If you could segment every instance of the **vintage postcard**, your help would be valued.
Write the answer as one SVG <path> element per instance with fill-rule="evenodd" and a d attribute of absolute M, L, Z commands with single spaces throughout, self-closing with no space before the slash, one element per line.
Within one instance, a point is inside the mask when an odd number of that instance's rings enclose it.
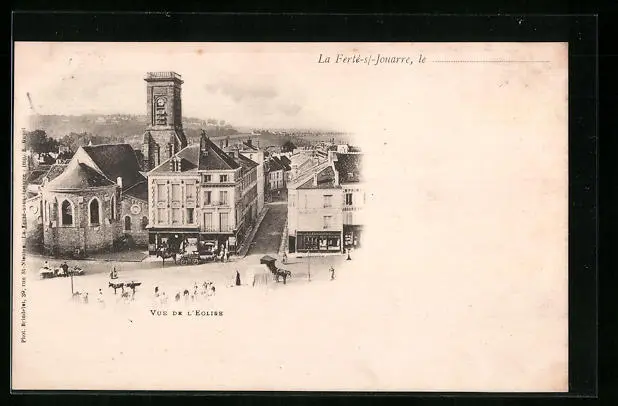
<path fill-rule="evenodd" d="M 367 391 L 560 392 L 568 391 L 568 48 L 566 43 L 109 43 L 17 42 L 14 46 L 14 166 L 12 304 L 12 389 L 19 390 Z"/>

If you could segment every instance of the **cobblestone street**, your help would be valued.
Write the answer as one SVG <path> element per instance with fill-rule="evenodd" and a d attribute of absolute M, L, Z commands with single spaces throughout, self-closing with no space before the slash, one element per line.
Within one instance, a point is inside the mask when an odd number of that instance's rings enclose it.
<path fill-rule="evenodd" d="M 251 247 L 248 252 L 248 255 L 257 254 L 276 254 L 279 248 L 283 231 L 287 216 L 287 201 L 269 203 L 269 210 L 256 233 Z"/>

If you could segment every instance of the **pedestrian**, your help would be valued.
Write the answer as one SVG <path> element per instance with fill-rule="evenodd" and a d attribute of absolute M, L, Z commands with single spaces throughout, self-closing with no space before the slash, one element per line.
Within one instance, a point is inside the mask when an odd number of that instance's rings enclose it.
<path fill-rule="evenodd" d="M 235 282 L 236 286 L 240 286 L 241 285 L 241 281 L 239 272 L 237 269 L 236 274 L 236 280 Z"/>
<path fill-rule="evenodd" d="M 154 291 L 154 295 L 155 297 L 159 297 L 159 287 L 157 287 L 159 286 L 155 287 Z"/>
<path fill-rule="evenodd" d="M 65 260 L 61 266 L 62 269 L 65 275 L 68 274 L 68 268 L 69 268 Z"/>
<path fill-rule="evenodd" d="M 179 292 L 175 295 L 175 301 L 178 302 L 180 301 L 181 296 Z"/>
<path fill-rule="evenodd" d="M 43 268 L 44 267 L 45 269 L 49 269 L 49 265 L 47 260 L 45 260 Z"/>
<path fill-rule="evenodd" d="M 287 263 L 287 256 L 285 252 L 283 254 L 282 263 L 285 264 Z"/>
<path fill-rule="evenodd" d="M 88 304 L 88 292 L 86 292 L 82 298 L 83 298 L 83 302 L 84 304 Z"/>
<path fill-rule="evenodd" d="M 104 307 L 104 301 L 102 289 L 99 289 L 98 294 L 97 300 L 99 304 L 103 307 Z"/>
<path fill-rule="evenodd" d="M 335 271 L 332 265 L 329 270 L 330 270 L 331 276 L 331 281 L 335 279 Z"/>

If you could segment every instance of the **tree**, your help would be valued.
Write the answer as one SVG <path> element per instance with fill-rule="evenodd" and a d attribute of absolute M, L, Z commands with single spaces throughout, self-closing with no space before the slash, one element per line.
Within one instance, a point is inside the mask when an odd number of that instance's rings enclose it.
<path fill-rule="evenodd" d="M 24 141 L 27 149 L 31 150 L 36 153 L 45 153 L 57 151 L 58 145 L 58 141 L 57 141 L 50 137 L 48 137 L 45 131 L 40 129 L 38 129 L 33 131 L 25 133 L 25 137 Z"/>
<path fill-rule="evenodd" d="M 295 148 L 296 150 L 296 145 L 293 144 L 291 140 L 286 140 L 282 146 L 282 152 L 292 152 Z"/>

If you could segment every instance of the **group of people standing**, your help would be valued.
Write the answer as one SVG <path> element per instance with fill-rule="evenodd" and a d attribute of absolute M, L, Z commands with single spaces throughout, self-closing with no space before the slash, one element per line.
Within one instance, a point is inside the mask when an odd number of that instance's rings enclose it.
<path fill-rule="evenodd" d="M 176 293 L 173 300 L 176 302 L 180 302 L 182 298 L 185 303 L 199 300 L 201 298 L 208 298 L 214 296 L 216 292 L 216 288 L 214 282 L 210 281 L 204 281 L 200 287 L 195 281 L 193 290 L 186 289 L 181 293 L 180 291 Z M 161 291 L 157 285 L 154 289 L 154 297 L 155 301 L 163 305 L 167 304 L 169 299 L 165 292 Z"/>

